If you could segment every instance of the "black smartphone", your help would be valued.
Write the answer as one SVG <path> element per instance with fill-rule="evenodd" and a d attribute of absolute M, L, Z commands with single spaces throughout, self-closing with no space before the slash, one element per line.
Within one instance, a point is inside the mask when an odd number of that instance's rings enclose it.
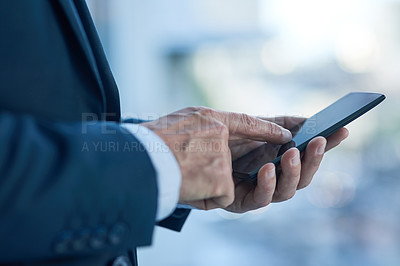
<path fill-rule="evenodd" d="M 264 164 L 271 162 L 278 166 L 280 162 L 281 157 L 284 152 L 292 147 L 296 147 L 301 151 L 305 150 L 308 143 L 314 138 L 318 136 L 327 137 L 333 133 L 367 112 L 382 102 L 386 97 L 382 94 L 377 93 L 353 92 L 346 95 L 324 109 L 293 128 L 291 130 L 294 136 L 289 143 L 282 145 L 277 145 L 268 143 L 264 144 L 232 162 L 233 172 L 233 176 L 240 179 L 248 180 L 252 180 L 256 178 L 259 170 Z"/>

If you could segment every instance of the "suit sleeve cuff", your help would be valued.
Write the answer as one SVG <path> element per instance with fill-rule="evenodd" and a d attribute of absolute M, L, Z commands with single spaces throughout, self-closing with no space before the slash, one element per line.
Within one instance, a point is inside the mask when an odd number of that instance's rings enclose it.
<path fill-rule="evenodd" d="M 156 216 L 156 220 L 160 221 L 172 214 L 176 207 L 179 199 L 179 194 L 181 183 L 181 175 L 180 168 L 172 152 L 160 137 L 147 128 L 138 124 L 133 124 L 127 123 L 121 125 L 139 140 L 146 150 L 152 162 L 157 174 L 158 194 L 158 204 Z"/>

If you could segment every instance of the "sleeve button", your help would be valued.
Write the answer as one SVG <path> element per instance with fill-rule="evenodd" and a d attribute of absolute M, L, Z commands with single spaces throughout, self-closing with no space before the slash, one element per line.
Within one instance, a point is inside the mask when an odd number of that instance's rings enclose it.
<path fill-rule="evenodd" d="M 108 235 L 108 239 L 111 244 L 116 245 L 120 244 L 122 241 L 122 240 L 127 233 L 128 231 L 128 229 L 126 225 L 122 223 L 116 223 L 109 231 Z"/>
<path fill-rule="evenodd" d="M 132 266 L 132 265 L 129 260 L 126 256 L 120 256 L 118 257 L 113 261 L 112 266 Z"/>
<path fill-rule="evenodd" d="M 107 237 L 107 230 L 105 226 L 99 226 L 93 230 L 93 232 L 92 236 L 89 240 L 89 246 L 95 249 L 99 249 L 105 246 L 105 244 Z"/>
<path fill-rule="evenodd" d="M 70 249 L 72 240 L 72 231 L 66 230 L 67 231 L 62 231 L 58 236 L 53 247 L 55 252 L 59 254 L 65 253 Z"/>
<path fill-rule="evenodd" d="M 81 251 L 85 249 L 87 245 L 88 240 L 90 236 L 90 232 L 89 229 L 85 228 L 78 230 L 75 236 L 72 240 L 72 248 L 76 251 Z"/>

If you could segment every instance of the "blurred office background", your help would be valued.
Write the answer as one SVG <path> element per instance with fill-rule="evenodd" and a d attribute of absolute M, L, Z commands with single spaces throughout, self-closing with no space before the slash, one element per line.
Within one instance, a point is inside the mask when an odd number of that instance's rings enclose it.
<path fill-rule="evenodd" d="M 208 265 L 234 266 L 249 265 L 365 265 L 400 265 L 400 0 L 128 0 L 88 0 L 120 90 L 123 113 L 127 116 L 156 117 L 186 106 L 205 105 L 215 108 L 261 115 L 291 114 L 309 116 L 350 91 L 374 91 L 386 94 L 387 100 L 380 106 L 350 125 L 350 137 L 337 149 L 328 153 L 312 184 L 307 188 L 298 192 L 292 200 L 242 215 L 231 214 L 220 210 L 207 212 L 193 211 L 180 234 L 160 228 L 156 228 L 152 246 L 139 249 L 139 262 L 143 265 L 199 266 Z"/>

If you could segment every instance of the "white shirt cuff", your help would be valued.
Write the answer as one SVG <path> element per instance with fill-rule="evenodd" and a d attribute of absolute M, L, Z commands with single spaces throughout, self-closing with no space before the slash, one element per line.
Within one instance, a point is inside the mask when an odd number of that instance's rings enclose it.
<path fill-rule="evenodd" d="M 155 169 L 157 178 L 158 190 L 158 204 L 156 216 L 156 220 L 160 221 L 172 214 L 176 207 L 179 199 L 179 194 L 181 183 L 181 174 L 179 165 L 173 153 L 160 137 L 152 131 L 145 127 L 138 124 L 125 123 L 121 125 L 137 138 L 146 149 Z"/>

